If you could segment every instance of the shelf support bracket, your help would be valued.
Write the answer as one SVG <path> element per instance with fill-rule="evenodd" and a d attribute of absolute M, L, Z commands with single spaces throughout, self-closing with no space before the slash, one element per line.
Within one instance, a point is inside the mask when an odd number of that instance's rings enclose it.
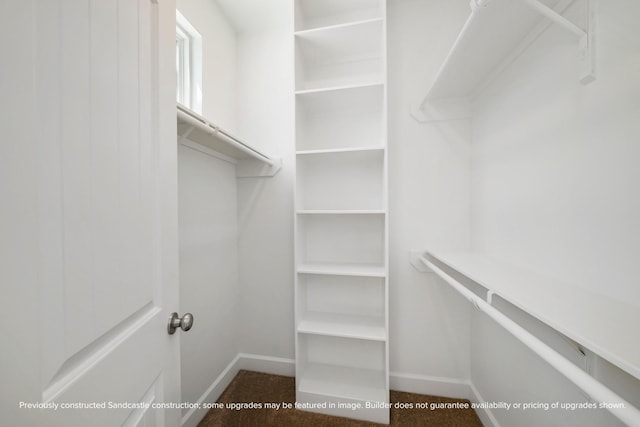
<path fill-rule="evenodd" d="M 412 266 L 418 271 L 422 273 L 434 273 L 421 259 L 423 252 L 417 251 L 409 251 L 409 260 Z"/>
<path fill-rule="evenodd" d="M 458 97 L 454 98 L 446 98 L 430 100 L 426 99 L 416 106 L 410 106 L 410 115 L 417 121 L 423 123 L 433 123 L 467 118 L 471 117 L 471 109 L 469 100 L 464 97 Z"/>
<path fill-rule="evenodd" d="M 547 18 L 563 27 L 574 34 L 579 37 L 579 59 L 580 63 L 579 72 L 579 81 L 583 84 L 587 84 L 595 80 L 595 6 L 593 0 L 586 0 L 587 14 L 586 30 L 584 30 L 569 20 L 553 9 L 545 5 L 539 0 L 522 0 L 528 5 Z"/>

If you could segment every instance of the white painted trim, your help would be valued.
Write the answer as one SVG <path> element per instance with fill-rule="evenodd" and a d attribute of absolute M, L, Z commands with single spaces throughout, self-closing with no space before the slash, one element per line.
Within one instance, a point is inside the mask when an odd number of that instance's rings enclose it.
<path fill-rule="evenodd" d="M 484 401 L 475 386 L 467 380 L 445 377 L 439 377 L 397 372 L 390 372 L 390 389 L 398 391 L 462 399 L 468 399 L 472 402 L 478 403 Z M 239 353 L 229 364 L 197 401 L 198 403 L 213 402 L 217 400 L 240 370 L 245 370 L 292 377 L 295 376 L 295 359 Z M 196 427 L 209 410 L 203 409 L 192 409 L 182 417 L 181 427 Z M 501 427 L 489 409 L 475 410 L 485 427 Z"/>
<path fill-rule="evenodd" d="M 201 404 L 205 402 L 215 402 L 228 386 L 239 371 L 238 362 L 240 355 L 239 353 L 227 366 L 211 385 L 198 400 L 197 403 Z M 181 427 L 196 427 L 198 424 L 205 416 L 208 411 L 209 410 L 205 408 L 193 409 L 189 410 L 181 419 Z"/>
<path fill-rule="evenodd" d="M 197 113 L 202 114 L 202 73 L 203 65 L 202 42 L 202 36 L 192 24 L 176 9 L 176 36 L 180 35 L 181 40 L 184 44 L 184 59 L 185 63 L 182 65 L 185 72 L 182 83 L 183 87 L 184 104 Z"/>
<path fill-rule="evenodd" d="M 476 408 L 475 411 L 484 427 L 490 427 L 501 427 L 490 409 L 486 408 Z M 468 398 L 471 402 L 476 403 L 486 402 L 482 397 L 477 389 L 471 381 L 469 384 L 470 389 Z"/>
<path fill-rule="evenodd" d="M 445 377 L 439 377 L 415 374 L 395 372 L 390 372 L 390 390 L 445 397 L 461 399 L 468 399 L 471 392 L 470 384 L 467 380 Z"/>
<path fill-rule="evenodd" d="M 238 356 L 239 369 L 243 369 L 270 374 L 288 376 L 292 377 L 295 376 L 295 360 L 293 359 L 249 354 L 241 353 Z"/>
<path fill-rule="evenodd" d="M 197 401 L 200 405 L 205 402 L 215 402 L 225 390 L 241 369 L 277 375 L 291 376 L 295 376 L 295 363 L 294 359 L 239 353 L 228 365 Z M 209 409 L 204 408 L 194 409 L 189 410 L 182 418 L 181 423 L 181 427 L 196 427 L 200 421 L 204 418 Z"/>

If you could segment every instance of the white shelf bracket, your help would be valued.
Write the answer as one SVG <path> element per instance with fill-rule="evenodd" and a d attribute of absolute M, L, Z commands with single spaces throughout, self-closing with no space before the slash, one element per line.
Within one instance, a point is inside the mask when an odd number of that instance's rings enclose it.
<path fill-rule="evenodd" d="M 421 123 L 434 123 L 446 121 L 471 118 L 471 109 L 469 100 L 465 97 L 457 97 L 455 98 L 446 98 L 430 100 L 426 99 L 415 106 L 410 106 L 410 114 L 415 120 Z"/>
<path fill-rule="evenodd" d="M 418 271 L 422 273 L 433 273 L 433 271 L 429 268 L 426 265 L 421 259 L 423 252 L 417 251 L 409 251 L 409 260 L 412 266 Z"/>
<path fill-rule="evenodd" d="M 187 139 L 194 129 L 194 127 L 193 126 L 189 126 L 185 131 L 185 132 L 180 135 L 179 138 L 179 143 L 181 143 L 181 144 Z"/>
<path fill-rule="evenodd" d="M 542 3 L 540 0 L 522 0 L 528 5 L 547 18 L 563 27 L 574 34 L 579 37 L 579 59 L 580 63 L 579 70 L 579 81 L 585 85 L 595 80 L 595 7 L 594 0 L 585 0 L 587 9 L 586 18 L 586 30 L 581 28 L 566 18 L 556 11 Z"/>
<path fill-rule="evenodd" d="M 266 178 L 275 176 L 282 168 L 282 159 L 278 158 L 273 159 L 273 163 L 269 164 L 265 163 L 256 159 L 249 158 L 245 159 L 239 160 L 236 169 L 236 178 Z"/>

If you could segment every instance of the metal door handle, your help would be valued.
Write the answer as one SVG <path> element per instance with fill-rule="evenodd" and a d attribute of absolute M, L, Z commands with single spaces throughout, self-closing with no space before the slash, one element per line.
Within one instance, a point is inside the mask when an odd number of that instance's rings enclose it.
<path fill-rule="evenodd" d="M 194 319 L 192 313 L 186 313 L 181 319 L 175 311 L 169 318 L 168 326 L 167 330 L 170 335 L 174 334 L 178 327 L 185 331 L 190 330 L 193 325 Z"/>

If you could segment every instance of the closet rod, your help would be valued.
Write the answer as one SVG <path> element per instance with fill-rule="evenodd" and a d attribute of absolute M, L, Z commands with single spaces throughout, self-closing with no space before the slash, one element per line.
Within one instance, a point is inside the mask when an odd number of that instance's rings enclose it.
<path fill-rule="evenodd" d="M 609 405 L 604 406 L 610 413 L 629 426 L 640 426 L 640 410 L 585 372 L 509 318 L 447 274 L 422 255 L 418 259 L 466 298 L 477 308 L 490 317 L 563 375 L 591 397 L 594 401 L 607 404 L 622 404 L 622 408 L 615 408 Z"/>
<path fill-rule="evenodd" d="M 221 139 L 222 139 L 230 145 L 263 162 L 273 166 L 277 163 L 277 160 L 272 159 L 247 145 L 234 137 L 228 134 L 223 130 L 206 121 L 205 119 L 194 114 L 179 105 L 178 106 L 177 114 L 179 119 L 200 130 L 210 135 L 213 135 Z"/>

